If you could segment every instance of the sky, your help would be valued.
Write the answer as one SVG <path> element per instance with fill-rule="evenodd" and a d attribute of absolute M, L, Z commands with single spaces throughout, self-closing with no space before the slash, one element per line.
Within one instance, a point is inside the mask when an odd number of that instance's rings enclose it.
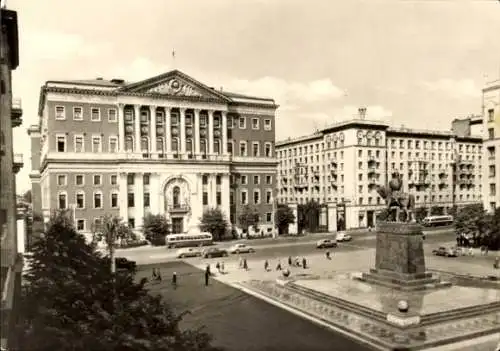
<path fill-rule="evenodd" d="M 274 98 L 280 106 L 277 113 L 277 140 L 308 134 L 338 121 L 353 118 L 360 106 L 367 107 L 367 118 L 413 128 L 447 130 L 454 118 L 481 113 L 481 90 L 487 80 L 499 79 L 500 70 L 500 0 L 490 0 L 185 0 L 7 0 L 7 7 L 18 11 L 20 46 L 20 64 L 13 76 L 13 94 L 23 101 L 23 126 L 14 129 L 15 152 L 24 154 L 24 166 L 17 178 L 18 194 L 30 189 L 30 141 L 25 129 L 38 122 L 37 110 L 40 87 L 48 80 L 67 79 L 122 78 L 128 81 L 142 80 L 176 68 L 207 85 L 230 91 Z"/>

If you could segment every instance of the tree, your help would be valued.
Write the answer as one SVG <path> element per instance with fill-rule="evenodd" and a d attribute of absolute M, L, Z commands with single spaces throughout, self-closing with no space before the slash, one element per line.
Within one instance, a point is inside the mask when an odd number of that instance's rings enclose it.
<path fill-rule="evenodd" d="M 296 218 L 292 210 L 288 205 L 284 204 L 278 204 L 275 214 L 275 223 L 278 228 L 279 234 L 288 233 L 288 228 L 289 224 L 291 224 L 295 223 Z"/>
<path fill-rule="evenodd" d="M 144 286 L 145 279 L 138 283 L 134 281 L 134 274 L 127 271 L 112 274 L 108 268 L 107 262 L 74 228 L 71 220 L 61 215 L 52 218 L 44 238 L 34 245 L 30 268 L 25 276 L 26 281 L 21 296 L 18 350 L 43 351 L 57 350 L 66 351 L 82 351 L 93 350 L 112 351 L 116 350 L 163 351 L 171 350 L 192 351 L 216 351 L 211 345 L 209 335 L 196 331 L 182 331 L 179 326 L 182 316 L 175 315 L 161 298 L 150 295 Z M 109 291 L 116 291 L 116 297 Z"/>
<path fill-rule="evenodd" d="M 443 215 L 443 207 L 434 205 L 434 206 L 431 207 L 430 211 L 430 215 L 432 216 Z"/>
<path fill-rule="evenodd" d="M 500 207 L 497 207 L 492 215 L 488 216 L 488 228 L 486 240 L 486 245 L 492 250 L 500 250 Z"/>
<path fill-rule="evenodd" d="M 143 231 L 144 237 L 153 245 L 165 245 L 165 236 L 170 233 L 170 228 L 169 224 L 164 216 L 159 214 L 155 215 L 151 214 L 147 214 L 144 218 Z"/>
<path fill-rule="evenodd" d="M 245 205 L 242 210 L 238 218 L 239 222 L 242 227 L 243 230 L 244 228 L 248 234 L 249 232 L 249 228 L 251 227 L 256 231 L 258 230 L 259 218 L 259 214 L 256 208 L 249 205 Z"/>
<path fill-rule="evenodd" d="M 488 223 L 485 211 L 482 204 L 473 204 L 462 207 L 458 212 L 455 218 L 455 233 L 460 236 L 472 239 L 475 245 L 479 244 L 480 239 L 481 240 L 482 236 L 486 234 L 488 229 Z"/>
<path fill-rule="evenodd" d="M 228 228 L 228 223 L 224 214 L 220 209 L 216 208 L 211 208 L 204 211 L 200 219 L 200 223 L 199 227 L 201 231 L 210 232 L 216 240 L 221 240 L 223 239 Z"/>
<path fill-rule="evenodd" d="M 315 232 L 319 224 L 319 218 L 321 205 L 317 201 L 311 200 L 304 204 L 298 204 L 298 226 L 300 233 L 305 227 L 310 232 Z"/>

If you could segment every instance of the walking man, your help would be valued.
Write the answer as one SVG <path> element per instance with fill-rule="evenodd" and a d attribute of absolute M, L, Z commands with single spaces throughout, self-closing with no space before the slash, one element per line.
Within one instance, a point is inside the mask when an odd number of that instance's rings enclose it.
<path fill-rule="evenodd" d="M 264 267 L 265 271 L 268 271 L 269 269 L 269 263 L 267 259 L 266 259 L 264 263 Z"/>
<path fill-rule="evenodd" d="M 281 262 L 279 259 L 276 267 L 276 268 L 277 271 L 281 271 L 282 269 Z"/>
<path fill-rule="evenodd" d="M 305 270 L 307 267 L 307 262 L 305 257 L 303 257 L 302 261 L 302 265 Z"/>

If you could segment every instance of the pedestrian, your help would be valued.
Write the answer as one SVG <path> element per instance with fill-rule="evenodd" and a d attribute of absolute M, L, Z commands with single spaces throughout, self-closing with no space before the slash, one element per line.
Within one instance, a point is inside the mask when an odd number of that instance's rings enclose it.
<path fill-rule="evenodd" d="M 269 263 L 267 259 L 264 261 L 264 267 L 265 271 L 268 271 L 269 269 Z"/>
<path fill-rule="evenodd" d="M 473 249 L 471 245 L 469 248 L 469 256 L 473 256 Z"/>
<path fill-rule="evenodd" d="M 177 273 L 175 272 L 173 272 L 172 279 L 172 284 L 175 289 L 177 285 Z"/>
<path fill-rule="evenodd" d="M 500 266 L 500 257 L 497 256 L 495 259 L 495 261 L 493 265 L 494 269 L 498 269 Z"/>
<path fill-rule="evenodd" d="M 243 269 L 248 270 L 248 266 L 246 258 L 243 258 Z"/>
<path fill-rule="evenodd" d="M 162 278 L 160 269 L 158 267 L 157 271 L 157 275 L 156 280 L 158 281 L 162 281 Z"/>
<path fill-rule="evenodd" d="M 307 262 L 305 256 L 302 260 L 302 265 L 305 270 L 307 267 Z"/>
<path fill-rule="evenodd" d="M 328 252 L 327 250 L 325 254 L 327 259 L 330 260 L 331 260 L 330 254 L 329 250 Z"/>
<path fill-rule="evenodd" d="M 220 264 L 218 261 L 216 264 L 216 268 L 220 274 Z"/>
<path fill-rule="evenodd" d="M 208 269 L 205 272 L 205 286 L 208 286 L 209 282 L 210 273 Z"/>
<path fill-rule="evenodd" d="M 156 268 L 153 268 L 152 271 L 152 275 L 151 280 L 153 281 L 157 280 L 157 273 Z"/>
<path fill-rule="evenodd" d="M 281 271 L 282 269 L 281 262 L 279 259 L 276 267 L 276 268 L 277 271 Z"/>
<path fill-rule="evenodd" d="M 292 264 L 292 259 L 290 255 L 288 258 L 288 265 L 291 266 Z"/>
<path fill-rule="evenodd" d="M 221 262 L 220 270 L 222 274 L 223 272 L 224 274 L 225 269 L 225 265 L 224 262 Z"/>
<path fill-rule="evenodd" d="M 295 260 L 295 265 L 296 267 L 300 267 L 301 265 L 300 266 L 300 261 L 299 257 L 296 257 Z"/>
<path fill-rule="evenodd" d="M 207 264 L 206 269 L 205 271 L 208 276 L 212 275 L 211 274 L 211 271 L 210 266 L 211 265 Z"/>

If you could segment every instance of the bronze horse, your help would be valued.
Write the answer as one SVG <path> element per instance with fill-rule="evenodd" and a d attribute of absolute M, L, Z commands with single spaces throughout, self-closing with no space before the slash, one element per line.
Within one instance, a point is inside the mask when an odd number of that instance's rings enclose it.
<path fill-rule="evenodd" d="M 400 214 L 402 210 L 405 214 L 405 222 L 414 222 L 415 220 L 414 216 L 415 208 L 415 196 L 401 191 L 402 183 L 400 178 L 397 178 L 390 181 L 388 186 L 384 186 L 376 185 L 376 191 L 386 202 L 388 211 L 391 216 L 388 220 L 398 222 L 400 221 Z"/>

